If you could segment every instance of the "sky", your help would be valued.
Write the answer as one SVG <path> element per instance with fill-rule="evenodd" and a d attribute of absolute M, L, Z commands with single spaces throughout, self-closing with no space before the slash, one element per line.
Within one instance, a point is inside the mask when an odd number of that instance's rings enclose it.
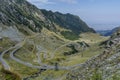
<path fill-rule="evenodd" d="M 56 11 L 57 11 L 61 12 L 65 14 L 66 13 L 70 13 L 76 15 L 77 15 L 91 27 L 95 29 L 96 30 L 109 30 L 115 28 L 113 27 L 117 27 L 120 26 L 120 0 L 27 0 L 30 2 L 38 7 L 38 8 L 43 9 L 51 10 L 55 12 Z"/>

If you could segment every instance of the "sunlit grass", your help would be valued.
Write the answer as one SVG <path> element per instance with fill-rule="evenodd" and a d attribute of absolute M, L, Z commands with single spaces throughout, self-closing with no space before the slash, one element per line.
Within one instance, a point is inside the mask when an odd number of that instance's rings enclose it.
<path fill-rule="evenodd" d="M 59 67 L 60 66 L 72 66 L 74 65 L 83 63 L 92 57 L 96 55 L 101 53 L 104 50 L 99 46 L 100 42 L 107 40 L 107 38 L 94 34 L 90 33 L 91 34 L 86 33 L 83 35 L 82 33 L 82 38 L 81 36 L 80 40 L 76 40 L 76 42 L 79 41 L 85 41 L 90 47 L 87 48 L 83 51 L 81 51 L 73 55 L 65 56 L 62 54 L 67 51 L 71 51 L 71 49 L 65 46 L 59 49 L 55 52 L 54 58 L 51 59 L 50 57 L 52 53 L 53 53 L 56 48 L 58 48 L 63 45 L 69 42 L 69 40 L 63 39 L 62 40 L 62 36 L 56 35 L 55 33 L 51 32 L 47 32 L 47 29 L 43 38 L 40 34 L 39 36 L 29 39 L 25 44 L 20 50 L 15 53 L 15 57 L 23 61 L 32 63 L 34 65 L 39 65 L 38 61 L 37 61 L 38 56 L 36 55 L 37 51 L 42 62 L 43 63 L 54 66 L 57 61 Z M 6 61 L 7 61 L 10 66 L 12 71 L 20 74 L 20 76 L 24 77 L 29 76 L 33 74 L 39 70 L 37 69 L 30 68 L 13 60 L 9 58 L 9 54 L 11 53 L 9 53 L 4 56 L 4 57 Z M 69 71 L 63 70 L 57 70 L 59 71 L 51 70 L 47 70 L 44 72 L 42 72 L 42 74 L 34 79 L 37 80 L 43 80 L 49 78 L 55 78 L 55 79 L 59 78 L 59 79 L 63 77 Z M 39 50 L 42 52 L 38 52 L 40 51 L 35 47 L 38 46 L 42 47 L 42 50 Z M 48 57 L 48 58 L 45 59 L 43 56 L 45 55 L 44 51 L 48 52 L 46 53 Z M 30 43 L 29 40 L 33 42 L 34 43 Z M 35 44 L 36 46 L 34 46 Z"/>
<path fill-rule="evenodd" d="M 7 61 L 11 68 L 11 71 L 19 73 L 22 77 L 25 77 L 30 75 L 38 71 L 38 69 L 34 69 L 26 66 L 15 61 L 10 59 L 11 60 L 7 60 Z"/>

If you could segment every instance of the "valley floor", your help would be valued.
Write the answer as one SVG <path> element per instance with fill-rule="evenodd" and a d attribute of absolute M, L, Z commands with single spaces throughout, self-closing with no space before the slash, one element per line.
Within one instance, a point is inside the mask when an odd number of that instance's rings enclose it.
<path fill-rule="evenodd" d="M 1 57 L 0 58 L 2 63 L 4 63 L 5 64 L 0 64 L 0 69 L 2 70 L 3 68 L 1 67 L 4 67 L 4 69 L 10 71 L 12 75 L 13 74 L 17 74 L 13 76 L 17 76 L 15 77 L 19 78 L 19 76 L 25 80 L 47 80 L 64 80 L 66 76 L 66 74 L 72 70 L 74 68 L 78 66 L 79 67 L 83 63 L 94 56 L 101 53 L 104 50 L 100 45 L 101 42 L 107 40 L 108 38 L 103 37 L 99 35 L 91 33 L 80 34 L 81 38 L 79 40 L 73 41 L 61 40 L 62 38 L 61 39 L 54 35 L 54 36 L 49 34 L 49 38 L 46 33 L 44 36 L 40 34 L 34 34 L 33 36 L 29 36 L 25 38 L 22 42 L 16 43 L 18 42 L 13 42 L 9 39 L 6 39 L 5 37 L 4 41 L 1 41 L 0 43 L 2 44 L 1 47 L 5 49 L 0 49 L 1 53 Z M 12 77 L 6 75 L 9 75 L 4 71 L 5 72 L 3 76 L 2 72 L 0 76 L 1 80 L 3 78 L 7 79 L 11 78 L 12 80 Z M 83 49 L 83 43 L 85 43 L 89 45 L 88 47 L 84 47 Z M 77 44 L 80 42 L 82 42 L 82 44 Z M 9 44 L 9 46 L 4 46 L 7 44 Z M 74 53 L 73 52 L 75 51 L 78 51 Z M 72 51 L 72 54 L 68 54 L 69 53 L 71 53 Z M 67 53 L 67 55 L 65 55 L 66 53 Z M 5 66 L 8 65 L 7 67 Z M 45 36 L 46 34 L 47 36 Z"/>

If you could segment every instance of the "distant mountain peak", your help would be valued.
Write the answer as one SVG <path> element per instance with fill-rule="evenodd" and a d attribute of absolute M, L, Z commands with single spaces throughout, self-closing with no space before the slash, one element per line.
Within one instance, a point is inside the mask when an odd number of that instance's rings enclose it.
<path fill-rule="evenodd" d="M 88 31 L 92 32 L 96 32 L 91 28 L 89 28 L 87 24 L 78 17 L 78 16 L 70 14 L 71 13 L 63 14 L 59 12 L 55 12 L 49 11 L 42 9 L 41 10 L 43 14 L 44 14 L 46 18 L 59 25 L 64 28 L 72 30 L 74 33 L 79 34 L 82 32 L 90 32 Z"/>

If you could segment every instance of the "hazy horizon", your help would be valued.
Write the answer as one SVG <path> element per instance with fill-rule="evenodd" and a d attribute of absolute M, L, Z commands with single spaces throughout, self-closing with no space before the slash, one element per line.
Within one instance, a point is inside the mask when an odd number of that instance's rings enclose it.
<path fill-rule="evenodd" d="M 120 0 L 27 0 L 30 2 L 35 5 L 39 8 L 41 9 L 45 9 L 54 11 L 58 11 L 64 13 L 70 13 L 76 15 L 77 15 L 91 27 L 95 29 L 96 30 L 109 30 L 114 28 L 120 26 L 120 22 L 119 24 L 120 18 L 120 14 L 119 16 L 120 12 L 119 10 L 120 4 L 119 6 Z"/>

